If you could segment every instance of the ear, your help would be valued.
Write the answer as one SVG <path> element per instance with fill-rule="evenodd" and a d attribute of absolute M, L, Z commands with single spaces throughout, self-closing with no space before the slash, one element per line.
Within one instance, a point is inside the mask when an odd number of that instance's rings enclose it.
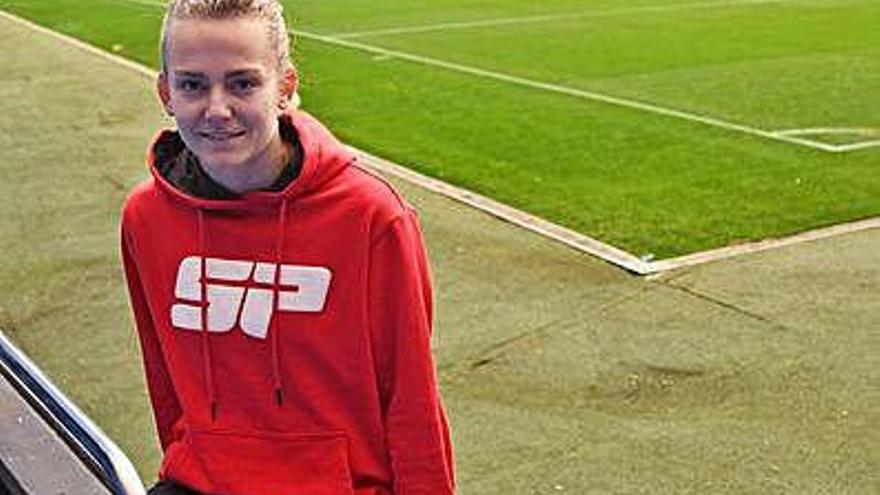
<path fill-rule="evenodd" d="M 171 103 L 170 87 L 167 74 L 164 71 L 159 73 L 156 82 L 156 88 L 157 94 L 168 115 L 173 116 L 174 115 Z"/>
<path fill-rule="evenodd" d="M 286 69 L 282 75 L 279 87 L 279 93 L 278 108 L 282 111 L 287 108 L 291 99 L 298 87 L 298 75 L 294 67 L 291 66 Z"/>

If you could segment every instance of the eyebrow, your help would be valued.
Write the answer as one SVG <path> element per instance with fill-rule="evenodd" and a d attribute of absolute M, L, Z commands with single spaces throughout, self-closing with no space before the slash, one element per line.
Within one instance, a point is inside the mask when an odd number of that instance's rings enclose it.
<path fill-rule="evenodd" d="M 203 73 L 186 71 L 174 71 L 174 75 L 177 77 L 201 78 L 205 78 L 206 77 Z"/>
<path fill-rule="evenodd" d="M 231 78 L 243 76 L 260 77 L 263 75 L 259 70 L 253 69 L 245 69 L 241 70 L 234 71 L 224 76 L 227 78 Z"/>
<path fill-rule="evenodd" d="M 250 77 L 262 77 L 262 72 L 256 69 L 243 69 L 230 72 L 223 77 L 226 79 L 245 76 Z M 204 73 L 188 71 L 175 71 L 174 75 L 178 77 L 197 78 L 204 78 L 208 77 Z"/>

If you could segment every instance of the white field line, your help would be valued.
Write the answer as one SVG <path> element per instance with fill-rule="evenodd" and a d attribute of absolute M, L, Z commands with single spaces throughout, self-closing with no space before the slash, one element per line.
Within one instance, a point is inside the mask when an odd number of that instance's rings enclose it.
<path fill-rule="evenodd" d="M 632 109 L 698 123 L 705 125 L 785 143 L 803 146 L 816 150 L 832 153 L 849 151 L 838 146 L 802 137 L 786 135 L 737 123 L 642 102 L 564 86 L 438 59 L 395 50 L 388 49 L 355 41 L 346 40 L 307 31 L 292 29 L 289 34 L 316 41 L 374 54 L 387 59 L 393 58 L 428 66 L 436 67 L 485 79 L 494 80 L 516 85 Z M 783 1 L 790 0 L 750 0 L 754 2 Z M 121 0 L 140 3 L 145 0 Z M 157 8 L 163 6 L 156 3 Z"/>
<path fill-rule="evenodd" d="M 821 127 L 817 128 L 809 128 L 789 129 L 777 131 L 778 134 L 783 135 L 794 135 L 792 136 L 803 135 L 830 134 L 852 134 L 862 136 L 875 136 L 880 135 L 880 129 L 870 128 L 849 128 L 827 127 Z"/>
<path fill-rule="evenodd" d="M 876 147 L 880 147 L 880 140 L 870 141 L 860 142 L 848 144 L 834 145 L 836 152 L 848 152 L 871 148 Z"/>
<path fill-rule="evenodd" d="M 551 14 L 494 18 L 475 21 L 448 22 L 424 25 L 407 26 L 331 34 L 327 36 L 339 39 L 350 39 L 363 37 L 419 33 L 435 31 L 468 29 L 488 27 L 578 19 L 598 18 L 648 13 L 660 13 L 678 11 L 721 8 L 754 5 L 780 3 L 790 3 L 800 0 L 729 0 L 723 1 L 690 3 L 669 5 L 649 5 L 636 7 Z"/>
<path fill-rule="evenodd" d="M 424 65 L 436 67 L 485 79 L 500 81 L 516 85 L 614 105 L 702 124 L 781 142 L 799 145 L 827 152 L 837 152 L 836 147 L 829 144 L 800 137 L 781 135 L 777 133 L 715 118 L 659 106 L 652 104 L 564 86 L 447 61 L 379 47 L 354 41 L 339 39 L 301 30 L 291 30 L 293 35 L 329 44 L 371 53 L 385 57 L 404 60 Z"/>
<path fill-rule="evenodd" d="M 627 252 L 589 237 L 469 191 L 420 174 L 416 172 L 356 149 L 351 149 L 359 155 L 361 161 L 379 171 L 394 175 L 427 189 L 472 206 L 531 231 L 562 243 L 580 251 L 593 255 L 638 275 L 648 275 L 722 259 L 852 232 L 880 228 L 880 217 L 865 220 L 802 233 L 794 236 L 689 254 L 684 256 L 651 262 L 647 262 Z M 0 10 L 0 16 L 71 45 L 154 80 L 157 72 L 137 63 L 104 51 L 75 38 L 46 28 L 27 20 Z"/>

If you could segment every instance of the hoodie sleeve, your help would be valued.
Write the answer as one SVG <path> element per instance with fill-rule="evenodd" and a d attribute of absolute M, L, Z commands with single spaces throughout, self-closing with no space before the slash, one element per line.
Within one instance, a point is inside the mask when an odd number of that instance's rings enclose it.
<path fill-rule="evenodd" d="M 432 320 L 432 291 L 426 255 L 414 212 L 409 210 L 394 221 L 373 244 L 371 252 L 369 294 L 370 322 L 386 435 L 394 481 L 394 495 L 445 495 L 454 493 L 453 459 L 448 427 L 438 392 L 435 369 L 430 347 Z"/>
<path fill-rule="evenodd" d="M 161 447 L 164 452 L 174 439 L 173 426 L 183 414 L 166 367 L 165 362 L 142 286 L 129 237 L 123 226 L 122 235 L 122 256 L 127 285 L 142 352 L 148 387 Z"/>

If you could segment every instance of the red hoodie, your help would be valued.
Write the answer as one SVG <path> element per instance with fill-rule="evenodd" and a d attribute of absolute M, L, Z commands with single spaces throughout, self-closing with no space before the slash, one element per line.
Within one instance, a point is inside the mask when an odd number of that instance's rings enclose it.
<path fill-rule="evenodd" d="M 298 110 L 287 115 L 297 132 L 305 155 L 300 176 L 281 192 L 252 192 L 231 200 L 202 200 L 179 190 L 157 171 L 155 145 L 149 155 L 152 178 L 132 191 L 122 214 L 122 253 L 130 295 L 142 349 L 150 395 L 164 457 L 159 475 L 206 493 L 229 495 L 441 495 L 454 493 L 451 445 L 430 350 L 432 294 L 425 252 L 414 212 L 387 183 L 354 164 L 355 158 L 313 118 Z M 166 131 L 157 141 L 180 138 Z"/>

